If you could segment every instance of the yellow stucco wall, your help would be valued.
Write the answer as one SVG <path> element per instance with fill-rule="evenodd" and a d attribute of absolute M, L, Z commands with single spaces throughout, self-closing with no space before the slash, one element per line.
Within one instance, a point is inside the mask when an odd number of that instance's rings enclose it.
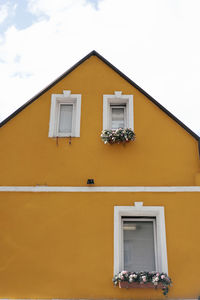
<path fill-rule="evenodd" d="M 154 186 L 161 185 L 195 185 L 195 175 L 199 170 L 199 163 L 197 141 L 175 122 L 137 90 L 100 60 L 93 56 L 82 64 L 76 69 L 37 100 L 26 108 L 0 129 L 0 141 L 1 166 L 0 181 L 1 185 L 57 185 L 84 186 L 88 177 L 94 178 L 97 186 L 128 185 Z M 113 94 L 115 90 L 134 95 L 134 123 L 136 138 L 135 142 L 124 145 L 104 145 L 100 138 L 103 116 L 103 94 Z M 80 138 L 73 138 L 71 146 L 68 139 L 59 139 L 59 146 L 56 145 L 56 140 L 48 137 L 51 94 L 62 94 L 64 90 L 71 90 L 72 94 L 82 94 L 81 123 Z"/>
<path fill-rule="evenodd" d="M 133 201 L 143 201 L 145 206 L 165 206 L 167 244 L 169 273 L 173 280 L 173 286 L 170 290 L 169 298 L 196 298 L 200 293 L 199 259 L 200 255 L 199 241 L 200 229 L 198 224 L 200 204 L 199 193 L 1 193 L 0 209 L 1 213 L 0 232 L 0 297 L 5 298 L 114 298 L 154 299 L 163 298 L 161 291 L 134 289 L 129 290 L 116 288 L 112 285 L 113 267 L 113 227 L 114 205 L 121 205 L 126 206 L 133 205 Z"/>
<path fill-rule="evenodd" d="M 199 163 L 197 141 L 175 122 L 137 90 L 96 57 L 91 57 L 37 100 L 0 128 L 0 186 L 28 186 L 37 185 L 60 186 L 86 186 L 87 178 L 94 178 L 96 186 L 190 186 L 198 183 Z M 200 206 L 200 194 L 195 192 L 191 193 L 45 193 L 0 192 L 0 298 L 111 298 L 158 299 L 163 298 L 161 291 L 135 289 L 129 290 L 116 288 L 112 285 L 113 269 L 113 226 L 114 206 L 130 206 L 135 201 L 143 201 L 145 206 L 165 206 L 169 274 L 172 278 L 173 284 L 169 294 L 170 298 L 196 298 L 200 293 L 199 259 L 200 255 L 199 239 L 200 229 L 198 222 Z M 125 94 L 134 94 L 134 125 L 137 139 L 125 145 L 104 145 L 100 138 L 103 115 L 103 94 L 113 94 L 116 91 L 121 91 Z M 81 123 L 81 138 L 73 138 L 71 146 L 68 139 L 60 138 L 57 146 L 56 139 L 48 138 L 51 94 L 62 94 L 63 90 L 71 90 L 72 94 L 82 94 Z"/>

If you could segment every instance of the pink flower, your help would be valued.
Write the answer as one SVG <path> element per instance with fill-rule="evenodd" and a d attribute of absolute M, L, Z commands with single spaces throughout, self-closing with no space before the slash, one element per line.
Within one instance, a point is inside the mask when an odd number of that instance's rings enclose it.
<path fill-rule="evenodd" d="M 161 279 L 164 279 L 165 277 L 165 275 L 161 275 Z"/>
<path fill-rule="evenodd" d="M 142 276 L 143 282 L 146 282 L 146 276 Z"/>

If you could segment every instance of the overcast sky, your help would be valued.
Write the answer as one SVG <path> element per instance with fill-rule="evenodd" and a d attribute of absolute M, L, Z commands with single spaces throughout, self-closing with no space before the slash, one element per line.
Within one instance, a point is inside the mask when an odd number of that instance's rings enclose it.
<path fill-rule="evenodd" d="M 0 0 L 0 80 L 1 84 L 0 103 L 0 121 L 1 121 L 92 50 L 96 50 L 169 110 L 194 131 L 200 135 L 200 120 L 199 116 L 200 104 L 200 0 L 55 0 Z"/>

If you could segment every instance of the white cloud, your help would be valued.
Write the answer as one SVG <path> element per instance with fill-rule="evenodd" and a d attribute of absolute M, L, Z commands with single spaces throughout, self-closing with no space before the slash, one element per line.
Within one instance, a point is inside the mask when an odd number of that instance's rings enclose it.
<path fill-rule="evenodd" d="M 32 96 L 89 52 L 94 49 L 98 51 L 159 101 L 195 130 L 199 131 L 200 125 L 198 113 L 200 88 L 199 84 L 200 72 L 200 43 L 198 38 L 200 23 L 198 12 L 200 8 L 200 2 L 195 0 L 191 1 L 187 0 L 103 0 L 99 2 L 98 10 L 84 0 L 59 0 L 55 1 L 43 0 L 29 0 L 29 9 L 33 14 L 40 16 L 39 21 L 26 29 L 18 30 L 13 26 L 6 31 L 4 41 L 0 49 L 0 56 L 6 63 L 0 63 L 0 78 L 2 85 L 0 103 L 0 115 L 1 119 Z"/>
<path fill-rule="evenodd" d="M 17 7 L 17 3 L 14 4 L 9 1 L 11 0 L 6 1 L 6 0 L 4 2 L 4 4 L 0 4 L 0 24 L 3 24 L 4 22 L 5 21 L 10 17 L 14 15 Z"/>
<path fill-rule="evenodd" d="M 50 16 L 54 16 L 58 13 L 71 9 L 75 6 L 82 4 L 83 1 L 81 0 L 75 0 L 77 1 L 71 0 L 59 0 L 55 1 L 43 0 L 28 0 L 28 5 L 29 9 L 32 13 L 37 15 L 44 14 Z"/>
<path fill-rule="evenodd" d="M 6 18 L 7 18 L 8 14 L 8 5 L 6 4 L 2 4 L 4 5 L 0 5 L 0 24 L 3 23 Z"/>

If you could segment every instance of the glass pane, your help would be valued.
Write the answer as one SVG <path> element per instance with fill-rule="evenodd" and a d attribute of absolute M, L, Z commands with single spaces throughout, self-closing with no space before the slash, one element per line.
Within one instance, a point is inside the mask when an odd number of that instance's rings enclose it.
<path fill-rule="evenodd" d="M 71 104 L 61 104 L 60 107 L 59 125 L 59 133 L 71 133 L 72 131 L 72 119 L 73 105 Z"/>
<path fill-rule="evenodd" d="M 154 240 L 154 236 L 153 221 L 135 221 L 123 221 L 123 226 L 124 248 L 124 269 L 130 271 L 155 271 L 155 257 Z"/>
<path fill-rule="evenodd" d="M 124 123 L 124 114 L 125 110 L 124 107 L 112 107 L 111 110 L 111 128 L 113 129 L 124 128 L 125 124 Z"/>

